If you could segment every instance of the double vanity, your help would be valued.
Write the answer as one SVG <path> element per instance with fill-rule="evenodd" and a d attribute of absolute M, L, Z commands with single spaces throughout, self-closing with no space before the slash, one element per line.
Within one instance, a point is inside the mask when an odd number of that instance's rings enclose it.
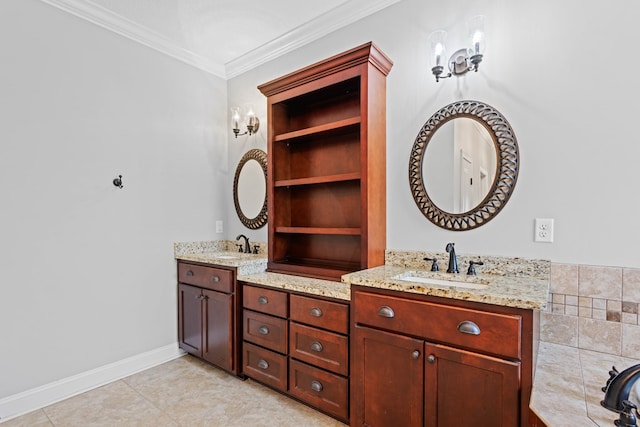
<path fill-rule="evenodd" d="M 528 424 L 529 404 L 536 353 L 538 313 L 547 303 L 550 264 L 546 261 L 483 257 L 483 271 L 474 276 L 429 271 L 430 264 L 422 259 L 444 255 L 422 252 L 386 251 L 385 265 L 343 275 L 341 283 L 266 271 L 266 255 L 229 252 L 223 243 L 176 246 L 179 299 L 179 338 L 181 348 L 237 376 L 255 380 L 350 425 L 477 425 L 479 419 L 486 425 L 516 426 Z M 479 257 L 458 257 L 462 266 Z"/>

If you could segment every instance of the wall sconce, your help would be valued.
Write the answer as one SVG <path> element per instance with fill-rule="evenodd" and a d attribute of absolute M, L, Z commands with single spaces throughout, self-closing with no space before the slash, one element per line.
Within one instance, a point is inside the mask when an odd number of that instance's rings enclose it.
<path fill-rule="evenodd" d="M 483 53 L 485 49 L 484 16 L 479 15 L 470 19 L 467 24 L 470 47 L 457 50 L 448 59 L 447 64 L 449 71 L 446 75 L 442 75 L 444 71 L 444 60 L 446 57 L 446 52 L 445 45 L 447 33 L 443 30 L 434 31 L 429 37 L 432 72 L 438 83 L 440 79 L 448 78 L 454 75 L 459 76 L 471 71 L 477 72 L 479 65 L 483 58 Z"/>
<path fill-rule="evenodd" d="M 240 133 L 240 127 L 242 120 L 241 112 L 239 107 L 231 108 L 232 124 L 232 128 L 236 138 L 243 135 L 251 135 L 257 133 L 259 128 L 260 122 L 254 111 L 253 107 L 251 105 L 247 106 L 244 121 L 247 130 L 243 133 Z"/>

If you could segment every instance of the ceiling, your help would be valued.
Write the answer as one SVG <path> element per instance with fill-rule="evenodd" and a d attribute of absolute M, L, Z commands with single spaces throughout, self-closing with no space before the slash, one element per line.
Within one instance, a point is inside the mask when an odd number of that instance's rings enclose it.
<path fill-rule="evenodd" d="M 245 0 L 241 1 L 205 0 L 41 0 L 82 18 L 221 77 L 230 78 L 263 63 L 302 46 L 327 34 L 401 0 L 338 0 L 304 1 L 303 7 L 300 0 Z"/>

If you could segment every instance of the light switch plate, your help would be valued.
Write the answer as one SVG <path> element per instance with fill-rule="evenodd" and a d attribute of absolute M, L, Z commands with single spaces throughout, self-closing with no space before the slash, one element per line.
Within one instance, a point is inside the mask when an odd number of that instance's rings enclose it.
<path fill-rule="evenodd" d="M 215 224 L 216 229 L 216 233 L 223 233 L 223 221 L 221 220 L 216 220 L 216 226 Z"/>

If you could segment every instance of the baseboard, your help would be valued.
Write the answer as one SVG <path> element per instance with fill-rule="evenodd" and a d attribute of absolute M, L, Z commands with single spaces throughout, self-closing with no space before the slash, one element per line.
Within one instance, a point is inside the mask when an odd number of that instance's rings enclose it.
<path fill-rule="evenodd" d="M 146 352 L 91 370 L 4 398 L 0 400 L 0 423 L 25 414 L 87 391 L 177 358 L 182 356 L 186 353 L 179 349 L 177 343 L 168 345 Z"/>

